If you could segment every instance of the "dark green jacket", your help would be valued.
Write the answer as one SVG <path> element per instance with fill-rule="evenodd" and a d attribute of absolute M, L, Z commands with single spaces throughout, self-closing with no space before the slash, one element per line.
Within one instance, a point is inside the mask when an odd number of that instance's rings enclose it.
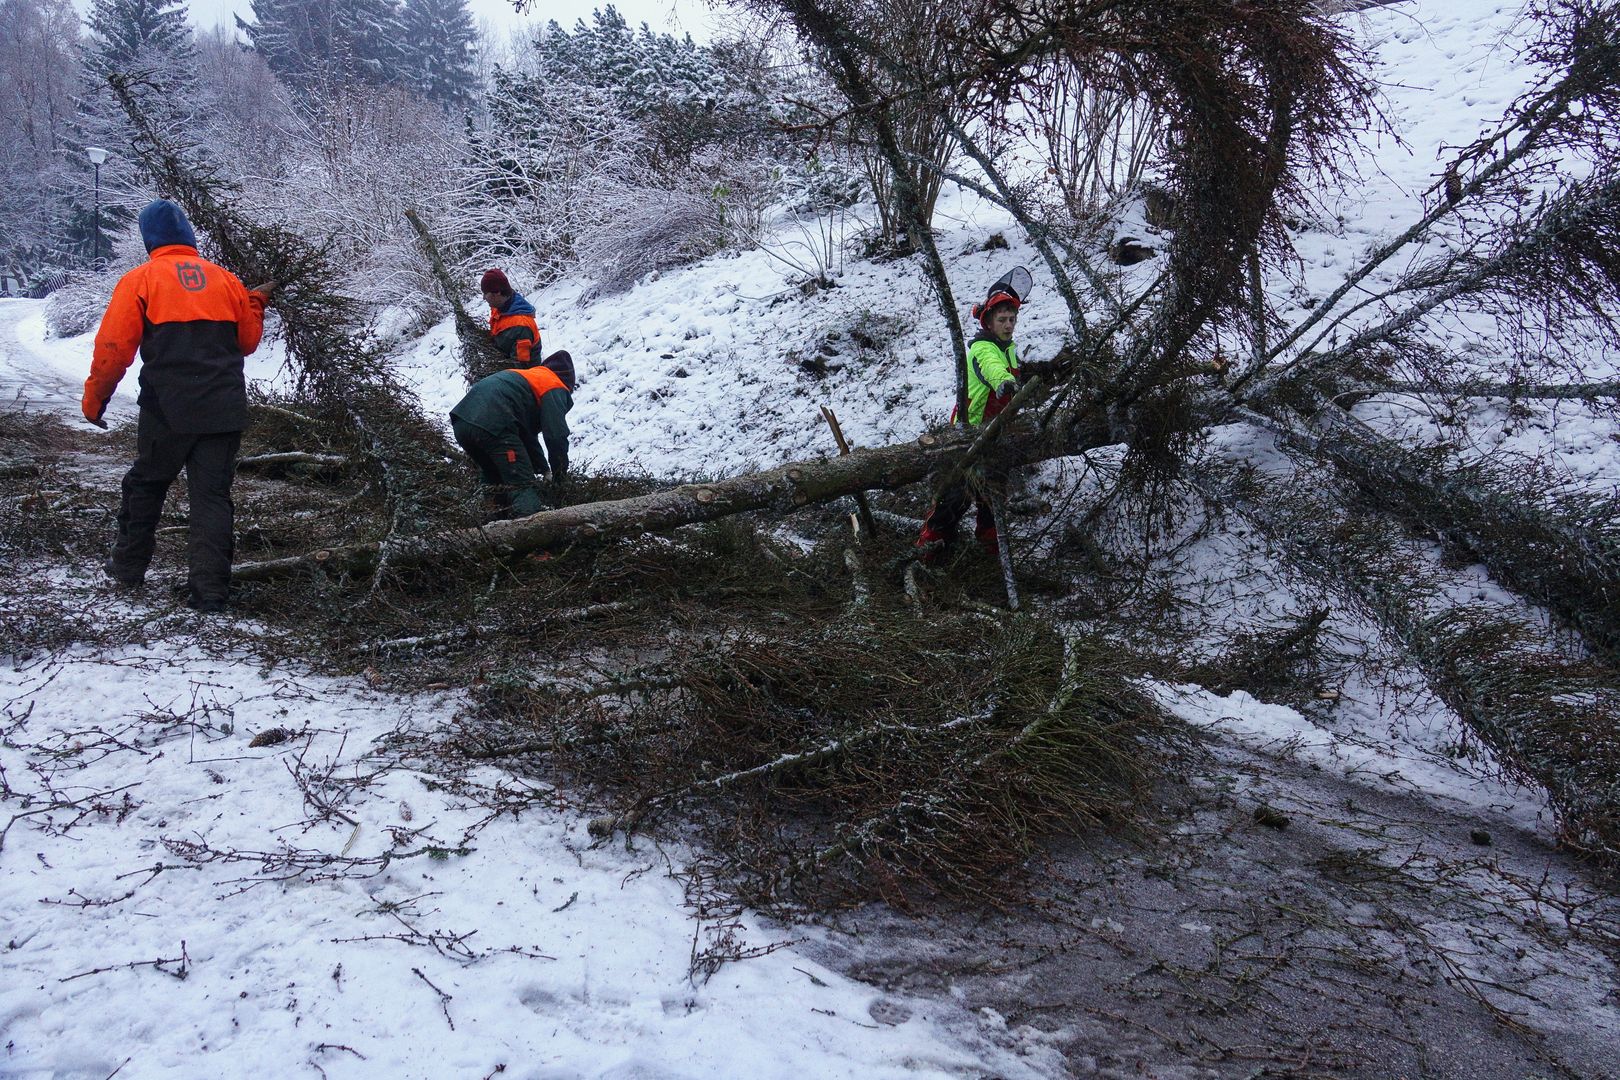
<path fill-rule="evenodd" d="M 451 416 L 496 435 L 513 435 L 525 449 L 537 474 L 552 473 L 555 479 L 563 479 L 568 469 L 568 428 L 565 416 L 572 406 L 571 392 L 562 387 L 551 390 L 538 400 L 526 379 L 516 371 L 503 370 L 478 381 L 451 411 Z M 545 441 L 546 453 L 541 453 L 539 438 Z"/>

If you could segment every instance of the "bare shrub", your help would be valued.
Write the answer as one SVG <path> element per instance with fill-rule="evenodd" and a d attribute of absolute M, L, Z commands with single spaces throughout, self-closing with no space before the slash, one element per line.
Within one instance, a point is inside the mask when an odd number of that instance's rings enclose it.
<path fill-rule="evenodd" d="M 770 188 L 767 172 L 758 161 L 729 159 L 717 154 L 701 154 L 692 168 L 672 177 L 666 185 L 649 185 L 604 177 L 586 184 L 581 196 L 590 220 L 582 224 L 575 243 L 578 256 L 601 289 L 609 293 L 622 291 L 644 274 L 693 262 L 727 248 L 747 249 L 758 244 Z"/>
<path fill-rule="evenodd" d="M 1126 59 L 1111 55 L 1084 69 L 1061 62 L 1031 75 L 1033 83 L 1045 87 L 1047 105 L 1028 112 L 1026 121 L 1044 153 L 1049 179 L 1057 188 L 1069 215 L 1079 221 L 1139 188 L 1149 167 L 1161 153 L 1165 132 L 1163 118 L 1150 99 L 1133 91 Z"/>
<path fill-rule="evenodd" d="M 828 286 L 843 273 L 846 249 L 849 244 L 852 225 L 858 226 L 860 221 L 841 208 L 807 218 L 802 216 L 792 218 L 792 229 L 783 228 L 775 238 L 758 246 L 769 258 L 794 272 L 802 285 Z"/>
<path fill-rule="evenodd" d="M 695 261 L 720 249 L 724 239 L 722 208 L 712 199 L 690 192 L 604 185 L 597 195 L 597 205 L 605 212 L 602 221 L 588 228 L 578 239 L 578 256 L 601 289 L 609 293 L 622 292 L 646 273 Z"/>

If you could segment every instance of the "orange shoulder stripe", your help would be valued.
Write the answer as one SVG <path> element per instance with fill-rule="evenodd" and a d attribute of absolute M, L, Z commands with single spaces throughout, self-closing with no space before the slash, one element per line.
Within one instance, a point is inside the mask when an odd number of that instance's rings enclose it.
<path fill-rule="evenodd" d="M 538 402 L 548 392 L 558 389 L 567 389 L 562 380 L 551 369 L 537 365 L 526 369 L 509 369 L 527 380 Z"/>

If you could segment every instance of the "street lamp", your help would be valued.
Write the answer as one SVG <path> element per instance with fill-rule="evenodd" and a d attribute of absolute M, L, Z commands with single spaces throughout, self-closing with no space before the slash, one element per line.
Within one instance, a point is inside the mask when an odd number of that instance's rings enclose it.
<path fill-rule="evenodd" d="M 95 185 L 93 250 L 93 265 L 99 267 L 99 248 L 100 228 L 99 205 L 99 171 L 101 166 L 107 159 L 108 151 L 103 148 L 88 145 L 86 152 L 94 167 Z"/>

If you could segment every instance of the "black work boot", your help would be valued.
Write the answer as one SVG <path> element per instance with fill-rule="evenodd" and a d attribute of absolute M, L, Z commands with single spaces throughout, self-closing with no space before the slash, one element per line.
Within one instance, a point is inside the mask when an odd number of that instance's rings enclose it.
<path fill-rule="evenodd" d="M 133 570 L 119 566 L 113 558 L 109 558 L 104 563 L 102 568 L 104 572 L 113 582 L 118 587 L 131 590 L 138 589 L 144 585 L 144 569 L 138 570 Z"/>
<path fill-rule="evenodd" d="M 195 592 L 190 592 L 185 603 L 187 607 L 200 613 L 207 614 L 224 613 L 228 608 L 228 599 L 223 596 L 199 594 Z"/>

